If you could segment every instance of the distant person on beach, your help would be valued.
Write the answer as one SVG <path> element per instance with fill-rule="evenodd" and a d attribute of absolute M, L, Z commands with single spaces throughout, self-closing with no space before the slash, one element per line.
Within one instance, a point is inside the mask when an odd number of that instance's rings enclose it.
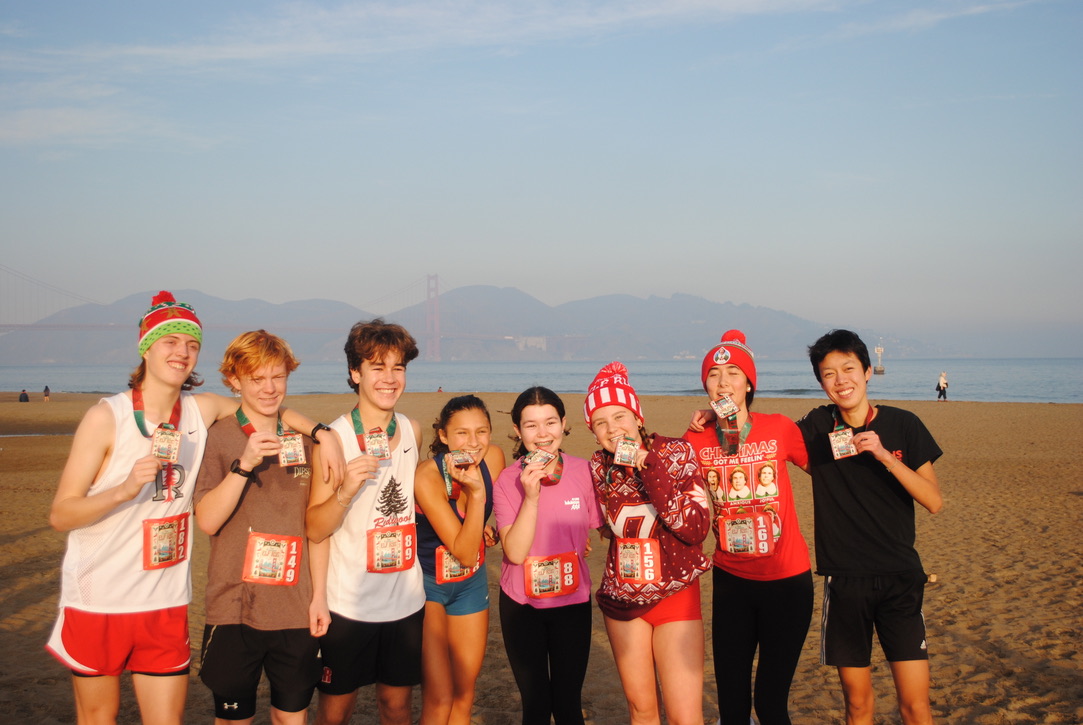
<path fill-rule="evenodd" d="M 140 363 L 129 379 L 130 391 L 104 399 L 88 411 L 76 431 L 50 512 L 50 523 L 56 530 L 70 532 L 61 572 L 60 613 L 46 648 L 71 671 L 78 723 L 114 722 L 120 705 L 120 674 L 130 669 L 134 690 L 145 722 L 179 725 L 183 719 L 190 662 L 187 611 L 190 595 L 191 500 L 205 444 L 208 424 L 235 413 L 238 404 L 229 398 L 208 393 L 193 395 L 189 391 L 203 383 L 195 373 L 203 332 L 194 310 L 164 291 L 157 294 L 139 324 Z M 305 417 L 291 413 L 294 423 L 312 425 Z"/>
<path fill-rule="evenodd" d="M 434 725 L 470 725 L 476 683 L 485 655 L 489 626 L 489 589 L 485 563 L 485 527 L 493 508 L 493 472 L 504 470 L 505 456 L 498 445 L 491 445 L 492 427 L 489 412 L 481 399 L 471 394 L 451 398 L 443 407 L 433 427 L 435 437 L 430 447 L 433 458 L 420 462 L 415 477 L 415 497 L 417 504 L 418 559 L 423 572 L 426 597 L 422 649 L 422 703 L 421 722 Z"/>
<path fill-rule="evenodd" d="M 808 548 L 801 533 L 786 464 L 787 460 L 804 469 L 809 464 L 804 441 L 795 423 L 783 415 L 750 412 L 757 385 L 756 362 L 741 330 L 729 330 L 703 359 L 700 382 L 713 404 L 728 398 L 736 411 L 720 420 L 714 415 L 706 430 L 693 424 L 684 436 L 694 447 L 700 469 L 709 475 L 719 467 L 731 468 L 730 480 L 739 479 L 741 484 L 739 495 L 714 493 L 714 527 L 716 542 L 713 558 L 712 639 L 718 704 L 721 725 L 748 725 L 754 707 L 760 725 L 790 725 L 788 706 L 791 684 L 810 625 L 813 608 L 813 582 Z M 747 484 L 746 470 L 758 471 L 754 497 Z M 758 655 L 753 686 L 753 665 Z"/>
<path fill-rule="evenodd" d="M 209 429 L 204 457 L 195 490 L 195 514 L 199 528 L 211 537 L 206 590 L 206 612 L 200 678 L 213 694 L 216 724 L 252 720 L 256 713 L 257 688 L 264 671 L 270 684 L 271 721 L 277 725 L 304 725 L 315 686 L 321 674 L 318 637 L 327 632 L 326 612 L 313 608 L 312 560 L 304 529 L 311 477 L 312 444 L 282 423 L 281 411 L 289 376 L 299 365 L 286 341 L 261 330 L 241 334 L 228 345 L 219 369 L 224 384 L 241 398 L 237 413 L 216 423 Z"/>
<path fill-rule="evenodd" d="M 30 396 L 24 388 L 20 393 L 18 398 L 18 402 L 30 402 Z"/>
<path fill-rule="evenodd" d="M 894 679 L 899 710 L 906 725 L 931 723 L 930 678 L 922 604 L 926 575 L 915 547 L 914 501 L 934 514 L 942 507 L 942 498 L 933 465 L 943 452 L 916 415 L 895 407 L 870 405 L 866 388 L 872 372 L 867 347 L 855 333 L 837 329 L 819 338 L 808 350 L 815 376 L 832 404 L 814 409 L 798 422 L 806 443 L 813 486 L 817 572 L 825 576 L 820 663 L 836 666 L 844 693 L 847 724 L 872 724 L 875 709 L 870 665 L 872 632 L 876 630 Z"/>
<path fill-rule="evenodd" d="M 586 562 L 590 533 L 605 525 L 594 492 L 588 461 L 564 453 L 561 448 L 567 427 L 564 403 L 554 391 L 537 385 L 520 394 L 512 407 L 511 418 L 518 442 L 513 453 L 515 460 L 499 475 L 494 488 L 494 509 L 503 549 L 500 584 L 500 620 L 507 657 L 521 695 L 523 725 L 549 725 L 551 716 L 556 725 L 583 725 L 582 690 L 587 668 L 592 635 L 591 576 Z"/>
<path fill-rule="evenodd" d="M 711 528 L 709 503 L 692 446 L 686 441 L 646 433 L 640 400 L 628 381 L 626 366 L 617 361 L 603 367 L 589 386 L 584 406 L 585 419 L 601 448 L 589 459 L 594 489 L 611 535 L 602 582 L 597 595 L 633 725 L 660 723 L 659 689 L 667 720 L 674 725 L 703 724 L 704 643 L 699 577 L 712 567 L 701 546 Z"/>
<path fill-rule="evenodd" d="M 947 401 L 947 395 L 948 383 L 946 371 L 941 371 L 936 389 L 938 393 L 937 403 L 941 400 Z"/>
<path fill-rule="evenodd" d="M 345 345 L 349 384 L 357 397 L 353 408 L 330 424 L 348 456 L 346 475 L 341 485 L 318 475 L 311 488 L 307 518 L 308 536 L 313 543 L 330 539 L 330 550 L 314 583 L 316 599 L 330 614 L 329 630 L 320 640 L 323 665 L 317 719 L 319 725 L 343 725 L 351 720 L 359 688 L 374 684 L 381 725 L 409 725 L 412 719 L 411 704 L 412 687 L 420 683 L 425 593 L 422 571 L 417 561 L 414 482 L 422 436 L 419 423 L 394 410 L 406 386 L 406 366 L 419 355 L 415 340 L 403 327 L 377 319 L 353 325 Z M 322 453 L 317 446 L 313 458 L 318 462 Z"/>
<path fill-rule="evenodd" d="M 43 391 L 43 402 L 50 402 L 50 397 L 51 393 L 48 385 L 46 385 Z"/>

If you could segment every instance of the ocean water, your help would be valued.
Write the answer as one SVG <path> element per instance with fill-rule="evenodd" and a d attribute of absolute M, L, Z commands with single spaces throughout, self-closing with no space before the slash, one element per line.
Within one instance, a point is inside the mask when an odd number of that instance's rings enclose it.
<path fill-rule="evenodd" d="M 1083 358 L 1055 358 L 1051 359 L 996 359 L 884 360 L 885 375 L 874 375 L 870 383 L 870 398 L 886 400 L 935 400 L 935 387 L 940 370 L 948 373 L 950 401 L 1083 403 Z M 604 362 L 540 362 L 536 363 L 434 362 L 414 361 L 408 368 L 408 391 L 435 391 L 440 387 L 449 392 L 518 392 L 533 385 L 545 385 L 560 393 L 582 394 Z M 0 366 L 0 390 L 17 391 L 25 388 L 38 400 L 45 385 L 57 392 L 114 393 L 124 388 L 132 368 L 124 366 Z M 641 394 L 700 395 L 700 360 L 627 361 L 631 383 Z M 806 360 L 757 360 L 758 396 L 821 399 L 823 395 Z M 290 393 L 348 393 L 344 363 L 303 363 L 290 378 Z M 198 369 L 207 380 L 203 390 L 225 392 L 212 365 L 201 365 Z"/>

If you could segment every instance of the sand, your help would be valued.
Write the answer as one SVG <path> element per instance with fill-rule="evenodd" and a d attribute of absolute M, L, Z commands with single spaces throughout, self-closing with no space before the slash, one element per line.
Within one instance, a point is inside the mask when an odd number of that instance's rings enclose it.
<path fill-rule="evenodd" d="M 1083 508 L 1083 405 L 898 402 L 922 417 L 946 453 L 936 466 L 946 504 L 937 516 L 918 511 L 918 545 L 927 571 L 937 578 L 927 589 L 925 607 L 931 655 L 933 709 L 938 721 L 952 723 L 1083 723 L 1083 546 L 1078 528 Z M 55 394 L 51 403 L 17 404 L 15 392 L 0 396 L 0 602 L 0 721 L 16 723 L 66 723 L 75 721 L 68 674 L 42 649 L 55 616 L 59 566 L 66 537 L 47 526 L 48 508 L 77 423 L 97 395 Z M 793 686 L 791 712 L 795 723 L 841 722 L 841 696 L 834 671 L 817 663 L 821 583 L 817 576 L 816 613 Z M 479 683 L 473 721 L 492 724 L 519 723 L 518 694 L 505 659 L 497 615 L 494 607 L 486 662 Z M 600 616 L 596 611 L 591 663 L 583 695 L 589 723 L 627 723 L 626 708 Z M 643 403 L 650 429 L 678 436 L 701 398 L 647 396 Z M 201 533 L 195 543 L 191 629 L 196 661 L 203 627 L 202 603 L 207 547 Z M 349 394 L 293 397 L 287 403 L 326 422 L 349 408 Z M 878 650 L 873 658 L 878 722 L 897 722 L 889 672 Z M 596 447 L 581 420 L 581 397 L 566 396 L 573 433 L 565 442 L 568 452 L 585 457 Z M 440 405 L 451 393 L 405 395 L 399 409 L 421 421 L 426 432 Z M 212 714 L 209 693 L 193 673 L 189 692 L 187 722 L 209 722 Z M 808 476 L 790 468 L 804 533 L 811 546 L 813 526 Z M 506 447 L 512 394 L 485 394 L 499 439 Z M 758 398 L 754 409 L 799 417 L 817 401 Z M 713 671 L 708 643 L 704 694 L 705 720 L 715 721 Z M 362 695 L 353 723 L 376 723 L 370 687 Z M 120 722 L 139 722 L 134 700 L 126 683 Z M 489 556 L 489 579 L 495 603 L 500 556 Z M 703 585 L 704 611 L 710 612 L 711 587 L 707 577 Z M 267 722 L 267 700 L 264 692 L 256 722 Z M 596 582 L 602 557 L 598 548 L 591 560 Z"/>

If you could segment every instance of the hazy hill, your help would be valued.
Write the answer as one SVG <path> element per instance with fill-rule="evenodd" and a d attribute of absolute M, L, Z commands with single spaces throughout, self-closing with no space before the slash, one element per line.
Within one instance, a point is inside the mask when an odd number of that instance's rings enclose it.
<path fill-rule="evenodd" d="M 825 330 L 825 326 L 773 309 L 716 302 L 685 294 L 644 299 L 628 295 L 613 295 L 549 306 L 515 288 L 471 286 L 445 292 L 439 297 L 440 351 L 443 360 L 663 359 L 701 356 L 728 328 L 742 328 L 759 357 L 793 359 L 803 357 L 805 346 Z M 262 327 L 286 338 L 302 361 L 341 361 L 344 339 L 351 324 L 375 316 L 348 304 L 329 300 L 305 300 L 276 304 L 254 299 L 230 301 L 192 290 L 175 290 L 175 297 L 193 305 L 205 326 L 204 357 L 219 358 L 227 343 L 239 332 Z M 107 305 L 88 304 L 70 308 L 40 321 L 37 328 L 17 330 L 0 337 L 0 364 L 129 364 L 136 359 L 137 324 L 154 293 L 148 290 Z M 424 358 L 437 348 L 426 332 L 428 320 L 424 302 L 384 316 L 408 327 L 418 340 Z M 889 341 L 895 354 L 904 347 L 912 355 L 922 354 L 921 343 Z M 877 339 L 870 331 L 861 331 L 870 343 Z"/>

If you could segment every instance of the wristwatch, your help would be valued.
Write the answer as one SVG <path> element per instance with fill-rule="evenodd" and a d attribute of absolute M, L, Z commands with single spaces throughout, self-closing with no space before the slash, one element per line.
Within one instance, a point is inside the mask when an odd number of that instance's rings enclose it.
<path fill-rule="evenodd" d="M 230 467 L 230 472 L 236 474 L 243 476 L 247 479 L 251 479 L 253 475 L 252 471 L 245 470 L 240 467 L 240 463 L 239 459 L 235 459 L 232 463 Z"/>
<path fill-rule="evenodd" d="M 310 437 L 314 444 L 318 445 L 320 442 L 317 437 L 318 432 L 322 430 L 330 432 L 332 429 L 328 425 L 321 423 L 316 423 L 311 432 Z"/>

